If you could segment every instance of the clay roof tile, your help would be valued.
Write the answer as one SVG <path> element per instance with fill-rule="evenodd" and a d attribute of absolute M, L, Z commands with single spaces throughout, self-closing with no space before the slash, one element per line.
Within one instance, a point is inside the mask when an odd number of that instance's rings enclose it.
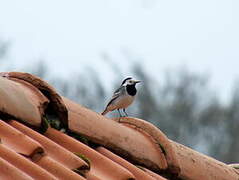
<path fill-rule="evenodd" d="M 38 166 L 37 165 L 26 158 L 18 154 L 14 151 L 2 144 L 0 144 L 0 157 L 8 162 L 20 170 L 24 172 L 34 179 L 38 180 L 47 179 L 52 180 L 57 179 L 53 176 L 48 172 L 42 168 Z"/>
<path fill-rule="evenodd" d="M 96 150 L 103 155 L 107 157 L 113 161 L 119 164 L 130 171 L 136 178 L 138 180 L 146 180 L 144 179 L 150 180 L 154 180 L 154 178 L 146 173 L 144 171 L 132 164 L 122 158 L 118 156 L 106 149 L 102 147 L 98 147 Z"/>
<path fill-rule="evenodd" d="M 212 179 L 219 180 L 238 180 L 239 176 L 235 172 L 233 168 L 227 165 L 212 158 L 195 151 L 187 147 L 172 141 L 171 142 L 176 152 L 180 164 L 181 170 L 179 176 L 179 177 L 183 179 L 196 180 L 201 180 L 203 179 L 208 180 Z"/>
<path fill-rule="evenodd" d="M 91 140 L 102 145 L 114 150 L 123 155 L 127 156 L 128 159 L 133 159 L 137 161 L 141 164 L 143 164 L 157 170 L 162 169 L 167 169 L 168 166 L 165 155 L 159 145 L 155 143 L 151 137 L 146 134 L 129 127 L 123 125 L 110 119 L 104 117 L 92 111 L 65 98 L 63 98 L 64 102 L 65 102 L 68 109 L 69 121 L 69 129 L 80 134 L 82 134 L 87 137 Z"/>
<path fill-rule="evenodd" d="M 31 84 L 27 83 L 21 83 L 12 81 L 5 78 L 0 77 L 0 100 L 1 98 L 0 105 L 1 113 L 6 114 L 26 122 L 35 126 L 40 126 L 42 117 L 42 114 L 45 110 L 49 101 L 44 95 L 33 86 Z"/>
<path fill-rule="evenodd" d="M 52 174 L 59 179 L 63 179 L 78 180 L 85 180 L 85 178 L 79 175 L 73 171 L 74 170 L 69 169 L 63 165 L 55 161 L 55 160 L 48 156 L 45 156 L 41 158 L 35 163 L 46 170 Z"/>
<path fill-rule="evenodd" d="M 8 123 L 26 135 L 30 137 L 39 143 L 43 146 L 46 152 L 49 156 L 55 160 L 71 169 L 78 169 L 85 170 L 89 170 L 89 167 L 87 163 L 78 157 L 74 154 L 44 136 L 31 129 L 16 121 L 12 120 Z"/>
<path fill-rule="evenodd" d="M 167 179 L 161 176 L 146 168 L 142 167 L 139 167 L 146 172 L 148 174 L 154 178 L 156 179 L 154 180 L 167 180 Z"/>
<path fill-rule="evenodd" d="M 136 179 L 159 180 L 176 179 L 199 180 L 239 180 L 239 175 L 236 164 L 230 166 L 225 164 L 168 139 L 167 136 L 156 127 L 146 121 L 134 118 L 121 118 L 119 123 L 117 119 L 109 119 L 78 104 L 66 98 L 60 96 L 49 84 L 37 77 L 27 73 L 11 72 L 7 73 L 0 73 L 0 119 L 0 137 L 1 141 L 0 148 L 0 166 L 1 168 L 0 179 L 61 179 L 90 180 L 132 180 Z M 66 129 L 65 133 L 50 127 L 41 127 L 44 123 L 43 118 L 47 121 L 48 113 L 53 114 Z M 78 136 L 84 136 L 90 143 L 87 145 L 80 142 L 71 136 L 73 131 Z"/>
<path fill-rule="evenodd" d="M 128 171 L 126 169 L 111 161 L 107 158 L 103 156 L 99 153 L 78 141 L 54 129 L 50 128 L 46 131 L 45 135 L 49 138 L 72 152 L 78 153 L 81 154 L 90 160 L 90 162 L 91 168 L 90 173 L 92 173 L 97 177 L 101 179 L 119 180 L 123 180 L 134 179 L 134 176 Z"/>
<path fill-rule="evenodd" d="M 33 178 L 32 178 L 26 174 L 22 171 L 12 165 L 5 160 L 1 158 L 0 159 L 0 166 L 1 168 L 0 179 L 9 179 L 26 180 L 33 180 Z"/>
<path fill-rule="evenodd" d="M 42 145 L 30 138 L 16 129 L 12 127 L 5 122 L 1 120 L 0 121 L 0 132 L 1 142 L 5 145 L 17 152 L 31 158 L 38 154 L 43 154 L 44 152 Z"/>
<path fill-rule="evenodd" d="M 64 103 L 61 97 L 51 85 L 44 81 L 40 78 L 34 75 L 28 73 L 18 72 L 3 72 L 5 73 L 0 73 L 0 77 L 1 76 L 19 83 L 22 84 L 29 84 L 40 92 L 40 93 L 44 94 L 45 98 L 46 96 L 50 102 L 50 104 L 49 104 L 54 112 L 56 113 L 58 117 L 65 127 L 69 126 L 68 125 L 68 112 Z M 35 93 L 37 93 L 36 90 Z"/>

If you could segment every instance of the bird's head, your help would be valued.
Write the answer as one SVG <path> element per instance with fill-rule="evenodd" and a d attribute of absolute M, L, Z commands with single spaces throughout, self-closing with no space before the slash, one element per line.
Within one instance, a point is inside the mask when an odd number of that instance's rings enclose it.
<path fill-rule="evenodd" d="M 125 79 L 124 79 L 121 85 L 121 86 L 123 85 L 127 86 L 125 85 L 134 85 L 141 82 L 142 81 L 136 80 L 132 79 L 134 78 L 129 77 Z"/>

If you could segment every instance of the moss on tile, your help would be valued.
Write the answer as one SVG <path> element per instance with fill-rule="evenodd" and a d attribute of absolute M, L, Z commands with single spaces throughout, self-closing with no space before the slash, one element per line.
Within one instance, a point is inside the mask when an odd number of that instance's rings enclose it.
<path fill-rule="evenodd" d="M 87 157 L 84 155 L 80 153 L 74 152 L 74 154 L 83 160 L 88 164 L 89 168 L 91 167 L 91 160 Z"/>
<path fill-rule="evenodd" d="M 145 172 L 146 172 L 144 168 L 143 167 L 139 165 L 135 165 L 136 167 L 144 171 Z"/>
<path fill-rule="evenodd" d="M 239 164 L 232 164 L 234 165 L 229 165 L 232 167 L 236 169 L 239 169 Z"/>
<path fill-rule="evenodd" d="M 59 119 L 59 118 L 54 115 L 50 114 L 46 114 L 43 118 L 42 123 L 42 130 L 44 133 L 47 129 L 47 128 L 51 127 L 55 129 L 60 130 L 62 129 L 62 125 Z"/>
<path fill-rule="evenodd" d="M 45 118 L 47 117 L 43 117 L 42 119 L 40 132 L 43 133 L 45 133 L 50 126 L 50 125 L 47 119 Z"/>
<path fill-rule="evenodd" d="M 85 136 L 74 133 L 75 132 L 68 131 L 67 134 L 68 135 L 83 143 L 89 146 L 89 141 Z"/>
<path fill-rule="evenodd" d="M 166 151 L 164 147 L 159 143 L 156 143 L 160 146 L 160 150 L 161 149 L 163 154 L 166 155 Z"/>
<path fill-rule="evenodd" d="M 51 127 L 56 129 L 59 130 L 61 129 L 61 123 L 59 119 L 54 116 L 50 115 L 46 115 L 46 118 L 49 123 Z"/>

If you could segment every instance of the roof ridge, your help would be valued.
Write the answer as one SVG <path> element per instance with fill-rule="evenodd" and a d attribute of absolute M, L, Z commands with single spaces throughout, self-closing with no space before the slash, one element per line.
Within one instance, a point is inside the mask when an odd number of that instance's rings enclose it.
<path fill-rule="evenodd" d="M 105 117 L 66 98 L 62 97 L 47 83 L 39 78 L 27 73 L 11 72 L 9 73 L 0 73 L 0 99 L 1 118 L 5 118 L 6 122 L 0 120 L 0 140 L 3 142 L 0 145 L 0 162 L 4 167 L 20 173 L 15 175 L 27 174 L 25 179 L 35 176 L 28 171 L 18 168 L 17 163 L 21 161 L 32 160 L 27 162 L 34 163 L 38 169 L 34 172 L 39 172 L 43 169 L 56 178 L 91 180 L 99 179 L 122 180 L 136 179 L 133 174 L 135 166 L 128 167 L 115 160 L 106 154 L 97 152 L 96 150 L 103 149 L 113 156 L 118 157 L 124 161 L 142 166 L 146 171 L 140 171 L 140 173 L 146 173 L 155 179 L 163 179 L 162 175 L 170 179 L 207 180 L 237 180 L 239 176 L 238 170 L 212 158 L 186 147 L 171 140 L 159 129 L 150 123 L 136 118 L 121 118 L 120 123 Z M 66 123 L 69 128 L 62 132 L 48 126 L 43 133 L 39 127 L 43 128 L 44 123 L 44 119 L 50 121 L 51 125 L 56 121 L 62 123 Z M 86 156 L 85 160 L 91 165 L 91 169 L 84 169 L 86 162 L 77 157 L 74 153 Z M 77 135 L 86 137 L 89 141 L 89 146 L 77 141 Z M 14 155 L 17 159 L 14 163 L 11 158 L 12 150 Z M 57 119 L 62 117 L 67 119 L 64 122 Z M 9 177 L 9 171 L 4 171 L 6 176 Z M 3 112 L 10 116 L 3 116 Z M 32 129 L 25 126 L 27 123 Z M 49 149 L 55 147 L 56 151 Z M 76 139 L 69 137 L 73 135 Z M 38 148 L 42 149 L 38 153 Z M 22 123 L 17 122 L 16 119 Z"/>
<path fill-rule="evenodd" d="M 0 76 L 16 82 L 21 83 L 25 82 L 30 84 L 40 91 L 50 102 L 48 105 L 56 114 L 63 125 L 67 130 L 68 126 L 68 112 L 64 103 L 61 97 L 51 85 L 44 81 L 40 78 L 34 75 L 28 73 L 18 72 L 2 72 L 1 74 L 0 72 Z"/>
<path fill-rule="evenodd" d="M 12 81 L 8 79 L 1 77 L 0 78 L 0 85 L 1 83 L 0 96 L 1 99 L 0 104 L 1 110 L 1 114 L 4 114 L 3 113 L 21 120 L 26 122 L 34 126 L 40 126 L 41 122 L 42 114 L 45 110 L 46 107 L 49 102 L 49 100 L 39 91 L 35 87 L 30 84 L 26 82 L 20 82 Z"/>
<path fill-rule="evenodd" d="M 162 131 L 153 125 L 154 124 L 148 123 L 149 122 L 137 118 L 123 117 L 121 117 L 119 122 L 123 124 L 125 124 L 133 126 L 137 128 L 151 136 L 162 151 L 166 158 L 168 167 L 167 168 L 170 172 L 176 175 L 180 173 L 180 165 L 178 161 L 177 156 L 169 140 L 165 134 L 161 132 Z"/>
<path fill-rule="evenodd" d="M 147 167 L 151 169 L 166 169 L 167 165 L 166 161 L 165 156 L 159 147 L 151 140 L 149 136 L 145 136 L 142 132 L 136 131 L 129 127 L 127 127 L 88 109 L 82 106 L 77 104 L 66 98 L 63 98 L 68 110 L 69 116 L 69 129 L 74 132 L 86 136 L 90 140 L 96 143 L 106 147 L 120 154 L 126 158 L 133 160 L 138 162 L 138 164 L 143 164 Z"/>

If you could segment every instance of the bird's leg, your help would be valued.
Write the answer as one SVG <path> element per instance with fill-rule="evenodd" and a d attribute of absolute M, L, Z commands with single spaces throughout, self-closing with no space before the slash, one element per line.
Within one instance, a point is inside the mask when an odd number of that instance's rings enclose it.
<path fill-rule="evenodd" d="M 120 110 L 121 109 L 117 109 L 119 113 L 120 117 L 119 118 L 119 123 L 122 116 Z"/>
<path fill-rule="evenodd" d="M 124 107 L 123 112 L 124 112 L 126 117 L 129 115 L 127 114 L 125 108 Z"/>
<path fill-rule="evenodd" d="M 120 110 L 121 109 L 117 109 L 119 113 L 120 117 L 122 117 Z"/>

